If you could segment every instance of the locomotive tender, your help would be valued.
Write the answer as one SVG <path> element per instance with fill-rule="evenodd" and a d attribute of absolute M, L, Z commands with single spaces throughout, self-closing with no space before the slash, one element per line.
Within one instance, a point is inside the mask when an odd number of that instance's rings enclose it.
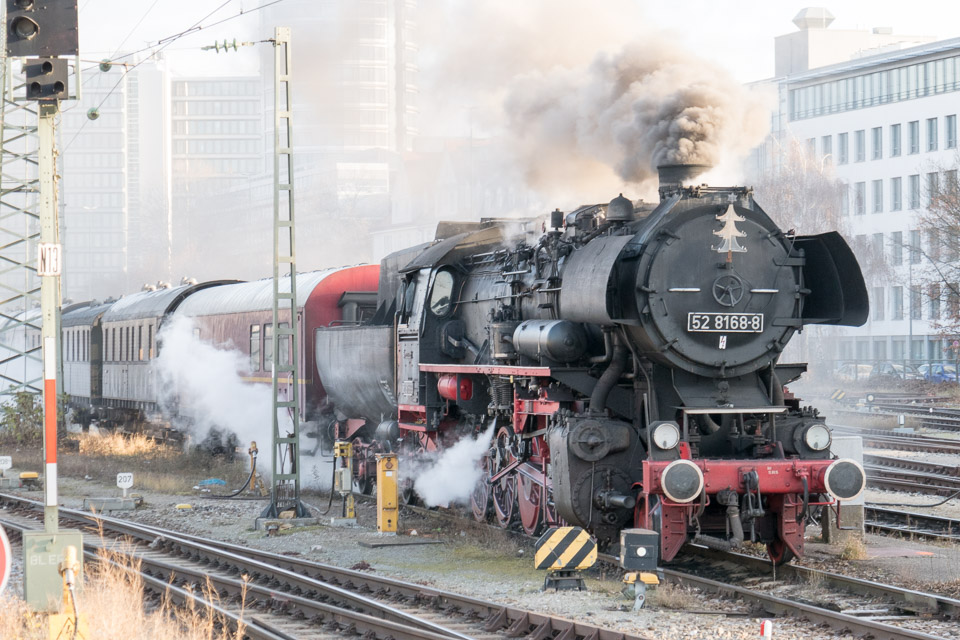
<path fill-rule="evenodd" d="M 346 267 L 298 275 L 302 416 L 316 437 L 353 440 L 356 483 L 367 492 L 375 475 L 374 453 L 392 449 L 405 457 L 440 451 L 465 437 L 492 436 L 481 480 L 471 495 L 473 515 L 532 533 L 564 523 L 586 527 L 604 544 L 615 542 L 619 529 L 636 526 L 661 532 L 661 560 L 670 561 L 691 538 L 715 547 L 734 547 L 746 539 L 765 543 L 775 564 L 802 554 L 808 506 L 856 498 L 865 486 L 864 470 L 854 461 L 833 458 L 830 431 L 814 409 L 806 408 L 783 387 L 805 371 L 805 365 L 779 363 L 780 354 L 792 335 L 806 324 L 862 325 L 868 314 L 867 293 L 856 258 L 838 233 L 799 237 L 782 231 L 753 200 L 751 189 L 686 186 L 704 167 L 686 165 L 661 168 L 660 203 L 636 206 L 625 198 L 551 215 L 549 227 L 537 220 L 488 220 L 475 223 L 440 223 L 435 242 L 391 254 L 377 266 Z M 65 391 L 84 419 L 98 418 L 102 424 L 133 422 L 160 412 L 164 394 L 153 368 L 161 326 L 180 314 L 191 317 L 200 339 L 246 353 L 246 380 L 266 385 L 272 361 L 269 280 L 247 283 L 216 281 L 137 293 L 115 302 L 78 304 L 63 311 Z M 289 341 L 280 341 L 278 359 L 289 358 Z"/>
<path fill-rule="evenodd" d="M 369 324 L 317 329 L 315 341 L 319 373 L 336 416 L 337 437 L 354 439 L 359 480 L 372 475 L 372 454 L 385 447 L 409 455 L 442 449 L 460 438 L 494 430 L 489 454 L 483 459 L 485 479 L 474 491 L 471 505 L 478 520 L 491 516 L 504 528 L 518 521 L 529 534 L 562 522 L 588 528 L 602 544 L 615 541 L 620 528 L 636 526 L 661 532 L 661 559 L 669 562 L 691 538 L 716 547 L 734 547 L 747 538 L 765 544 L 777 564 L 802 554 L 808 506 L 852 499 L 862 492 L 866 476 L 858 463 L 831 456 L 831 433 L 815 410 L 802 406 L 783 386 L 803 374 L 807 365 L 782 365 L 777 360 L 791 336 L 806 324 L 862 325 L 869 313 L 865 284 L 853 253 L 837 232 L 805 237 L 786 234 L 755 203 L 749 188 L 684 187 L 704 166 L 661 166 L 660 204 L 636 207 L 625 198 L 550 216 L 550 230 L 530 228 L 534 223 L 502 220 L 438 227 L 438 242 L 390 255 L 382 262 L 377 314 Z"/>

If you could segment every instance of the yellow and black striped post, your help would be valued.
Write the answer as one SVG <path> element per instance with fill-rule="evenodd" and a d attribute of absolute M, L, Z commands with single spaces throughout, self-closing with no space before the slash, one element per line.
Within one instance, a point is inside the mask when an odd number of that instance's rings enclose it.
<path fill-rule="evenodd" d="M 585 589 L 585 584 L 578 571 L 594 566 L 597 558 L 597 548 L 595 540 L 581 527 L 566 527 L 552 528 L 545 532 L 536 543 L 535 558 L 535 568 L 551 571 L 545 580 L 544 589 Z"/>
<path fill-rule="evenodd" d="M 831 395 L 831 400 L 838 401 L 842 400 L 846 396 L 846 392 L 840 389 L 836 389 Z"/>

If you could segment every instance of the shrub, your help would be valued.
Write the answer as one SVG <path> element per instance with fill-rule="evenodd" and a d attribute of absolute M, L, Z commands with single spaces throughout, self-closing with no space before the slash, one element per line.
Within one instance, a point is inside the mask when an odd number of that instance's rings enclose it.
<path fill-rule="evenodd" d="M 19 446 L 39 444 L 42 440 L 43 411 L 42 402 L 39 395 L 24 391 L 15 393 L 12 401 L 5 404 L 0 409 L 0 440 L 13 443 Z"/>

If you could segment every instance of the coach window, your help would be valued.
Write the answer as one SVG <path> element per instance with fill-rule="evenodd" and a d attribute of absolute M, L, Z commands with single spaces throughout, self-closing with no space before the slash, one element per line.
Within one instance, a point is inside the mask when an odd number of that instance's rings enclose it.
<path fill-rule="evenodd" d="M 144 360 L 144 355 L 142 339 L 143 335 L 142 334 L 142 325 L 137 327 L 137 358 L 140 362 Z"/>
<path fill-rule="evenodd" d="M 154 356 L 153 341 L 153 326 L 151 323 L 148 327 L 148 338 L 147 343 L 148 355 L 147 359 L 152 360 Z"/>
<path fill-rule="evenodd" d="M 290 335 L 280 335 L 278 348 L 279 350 L 279 366 L 286 366 L 290 364 Z M 279 323 L 280 328 L 288 329 L 290 325 L 287 323 Z"/>
<path fill-rule="evenodd" d="M 250 327 L 250 371 L 260 371 L 260 325 L 254 325 Z"/>
<path fill-rule="evenodd" d="M 263 349 L 264 353 L 264 371 L 270 371 L 273 361 L 273 343 L 272 339 L 273 335 L 273 328 L 272 324 L 264 324 L 264 331 L 263 335 L 264 339 Z"/>

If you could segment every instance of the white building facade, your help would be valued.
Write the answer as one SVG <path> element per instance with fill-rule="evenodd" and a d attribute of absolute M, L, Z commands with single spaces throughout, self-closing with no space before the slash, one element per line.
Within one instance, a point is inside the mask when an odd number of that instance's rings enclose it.
<path fill-rule="evenodd" d="M 835 175 L 844 183 L 840 205 L 846 235 L 862 258 L 882 256 L 887 268 L 866 274 L 871 307 L 869 320 L 863 327 L 846 330 L 819 347 L 823 358 L 841 361 L 901 361 L 926 362 L 955 357 L 936 325 L 956 302 L 942 287 L 919 275 L 929 271 L 928 255 L 939 255 L 938 240 L 918 230 L 918 216 L 929 203 L 929 194 L 943 181 L 957 181 L 958 116 L 960 112 L 960 38 L 916 45 L 917 38 L 899 42 L 884 28 L 876 49 L 865 51 L 863 33 L 853 40 L 852 59 L 822 67 L 804 69 L 774 80 L 778 90 L 778 109 L 773 120 L 772 144 L 766 146 L 765 170 L 772 170 L 774 159 L 770 149 L 799 143 L 820 162 L 832 164 Z M 827 39 L 819 38 L 835 49 L 842 46 L 846 38 Z M 827 32 L 828 21 L 816 30 Z M 791 65 L 778 61 L 778 70 Z M 811 28 L 798 22 L 802 32 Z M 778 44 L 778 54 L 787 48 Z"/>

